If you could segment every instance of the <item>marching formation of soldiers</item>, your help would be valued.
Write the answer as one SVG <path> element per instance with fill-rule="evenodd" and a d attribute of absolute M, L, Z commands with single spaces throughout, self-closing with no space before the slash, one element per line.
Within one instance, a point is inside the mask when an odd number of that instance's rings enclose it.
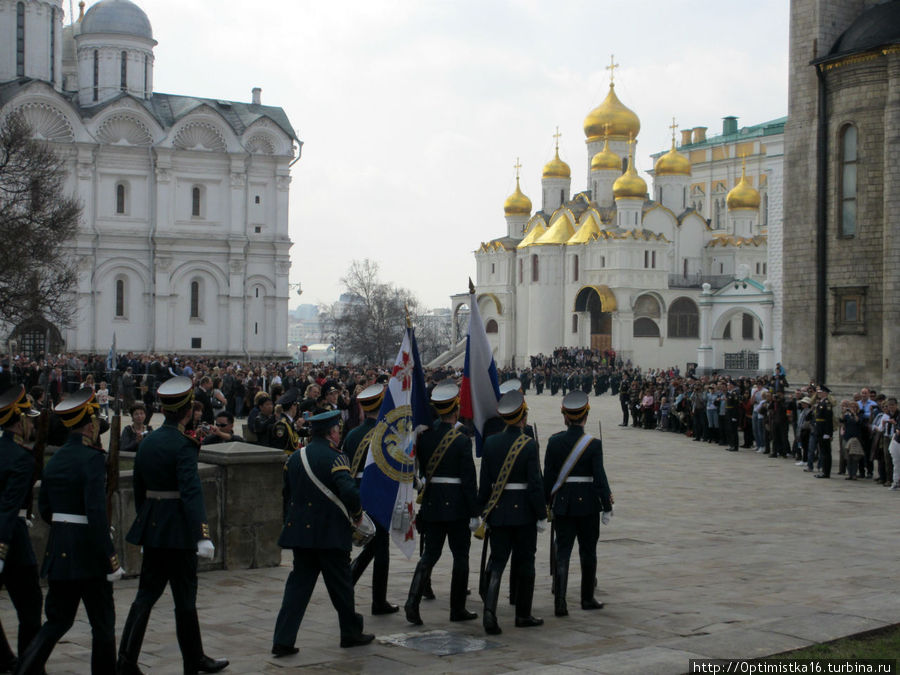
<path fill-rule="evenodd" d="M 92 630 L 92 673 L 140 674 L 139 657 L 153 607 L 168 584 L 174 598 L 176 634 L 186 673 L 209 673 L 225 669 L 229 661 L 205 655 L 196 607 L 198 558 L 214 558 L 197 465 L 199 441 L 184 431 L 193 416 L 195 390 L 189 377 L 174 377 L 159 385 L 157 396 L 165 423 L 144 436 L 134 457 L 135 520 L 125 539 L 143 551 L 139 585 L 116 652 L 113 583 L 124 576 L 109 530 L 106 456 L 99 439 L 108 426 L 91 389 L 85 388 L 65 398 L 52 410 L 69 435 L 41 472 L 43 448 L 30 448 L 37 414 L 20 384 L 0 396 L 0 507 L 0 582 L 7 588 L 19 619 L 18 658 L 0 637 L 0 672 L 41 673 L 55 645 L 72 626 L 79 603 L 84 605 Z M 565 617 L 569 559 L 577 538 L 582 571 L 580 606 L 586 610 L 603 608 L 594 598 L 599 525 L 612 514 L 612 497 L 603 465 L 601 440 L 583 432 L 590 405 L 584 392 L 571 392 L 561 403 L 566 430 L 549 438 L 542 473 L 536 433 L 527 420 L 528 408 L 518 380 L 505 383 L 495 419 L 486 426 L 480 476 L 477 480 L 471 437 L 459 420 L 459 388 L 448 380 L 430 392 L 437 421 L 420 435 L 416 448 L 420 508 L 415 523 L 424 543 L 404 607 L 406 621 L 421 626 L 420 600 L 429 595 L 431 573 L 448 541 L 453 559 L 450 593 L 450 621 L 470 621 L 479 616 L 468 608 L 471 534 L 484 541 L 478 583 L 484 628 L 489 635 L 501 632 L 496 613 L 503 572 L 510 561 L 510 592 L 517 627 L 540 626 L 544 621 L 532 615 L 537 537 L 552 520 L 555 615 Z M 277 658 L 297 653 L 296 636 L 318 577 L 321 573 L 339 618 L 341 647 L 367 645 L 374 637 L 363 631 L 363 617 L 355 611 L 354 584 L 373 562 L 372 615 L 397 613 L 400 609 L 386 598 L 389 569 L 389 532 L 361 511 L 360 483 L 386 386 L 377 382 L 357 394 L 364 417 L 356 428 L 344 435 L 341 410 L 319 409 L 303 418 L 309 441 L 302 446 L 296 433 L 301 404 L 295 389 L 281 395 L 272 432 L 289 455 L 284 465 L 284 517 L 279 546 L 292 551 L 294 561 L 273 635 L 272 652 Z M 26 531 L 33 486 L 40 476 L 39 515 L 50 524 L 50 536 L 40 573 L 49 580 L 45 600 L 42 596 L 37 562 Z M 351 544 L 362 544 L 361 553 L 351 562 Z M 39 622 L 43 604 L 47 622 Z"/>

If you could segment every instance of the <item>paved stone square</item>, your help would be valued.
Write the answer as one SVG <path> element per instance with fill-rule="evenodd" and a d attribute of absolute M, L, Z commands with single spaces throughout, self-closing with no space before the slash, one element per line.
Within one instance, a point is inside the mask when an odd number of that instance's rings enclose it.
<path fill-rule="evenodd" d="M 446 551 L 432 575 L 437 600 L 422 602 L 423 627 L 407 625 L 402 613 L 385 617 L 369 616 L 371 572 L 365 573 L 357 588 L 357 608 L 366 616 L 366 630 L 379 637 L 371 646 L 345 650 L 338 647 L 337 620 L 322 583 L 317 586 L 298 638 L 299 655 L 277 660 L 269 655 L 273 627 L 290 563 L 287 555 L 279 568 L 202 573 L 198 603 L 206 653 L 230 659 L 232 673 L 322 672 L 355 673 L 493 673 L 513 671 L 557 673 L 686 673 L 690 657 L 758 657 L 900 622 L 900 593 L 895 589 L 899 495 L 869 481 L 846 482 L 835 471 L 831 480 L 815 480 L 790 460 L 774 459 L 745 450 L 735 453 L 674 434 L 617 427 L 620 417 L 617 397 L 592 398 L 588 430 L 596 433 L 598 417 L 602 422 L 606 466 L 616 503 L 612 523 L 600 531 L 598 598 L 607 604 L 602 611 L 584 612 L 578 606 L 578 557 L 573 554 L 568 596 L 570 617 L 554 618 L 548 563 L 549 532 L 539 536 L 534 614 L 546 619 L 543 628 L 516 629 L 513 610 L 502 595 L 498 614 L 503 635 L 485 636 L 480 621 L 449 623 L 450 551 Z M 172 600 L 168 591 L 155 608 L 140 661 L 144 671 L 179 674 L 182 665 L 175 637 Z M 89 673 L 90 629 L 82 610 L 75 625 L 56 648 L 48 664 L 48 673 Z M 446 631 L 453 636 L 484 641 L 485 648 L 442 657 L 391 643 L 429 631 Z M 562 428 L 558 397 L 532 395 L 528 397 L 531 419 L 537 423 L 542 444 L 550 434 Z M 414 564 L 395 551 L 388 599 L 403 605 Z M 115 584 L 119 635 L 138 583 L 135 578 Z M 482 613 L 476 590 L 481 542 L 472 541 L 469 609 Z M 15 635 L 15 617 L 6 593 L 1 594 L 0 613 L 7 635 Z"/>

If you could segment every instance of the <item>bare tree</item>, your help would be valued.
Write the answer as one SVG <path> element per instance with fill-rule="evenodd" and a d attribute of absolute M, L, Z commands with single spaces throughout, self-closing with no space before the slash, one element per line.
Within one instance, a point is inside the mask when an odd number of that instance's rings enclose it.
<path fill-rule="evenodd" d="M 61 325 L 69 323 L 74 306 L 71 291 L 76 281 L 75 261 L 65 256 L 64 244 L 75 236 L 82 208 L 77 200 L 64 194 L 65 170 L 62 161 L 46 144 L 31 138 L 31 130 L 20 113 L 8 115 L 0 128 L 0 241 L 4 242 L 0 250 L 0 320 L 15 325 L 25 319 L 40 317 Z"/>
<path fill-rule="evenodd" d="M 407 310 L 410 317 L 415 316 L 420 305 L 412 292 L 380 281 L 378 263 L 365 259 L 352 261 L 348 272 L 341 280 L 346 290 L 341 302 L 326 309 L 328 316 L 322 320 L 332 327 L 337 349 L 343 358 L 355 359 L 377 364 L 386 364 L 393 359 L 400 344 L 406 324 Z"/>

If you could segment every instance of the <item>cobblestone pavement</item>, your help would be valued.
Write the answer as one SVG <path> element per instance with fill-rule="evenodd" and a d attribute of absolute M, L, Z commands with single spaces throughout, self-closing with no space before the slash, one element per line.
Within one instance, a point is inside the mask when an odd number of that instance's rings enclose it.
<path fill-rule="evenodd" d="M 534 614 L 545 618 L 543 628 L 515 629 L 513 608 L 501 597 L 499 620 L 504 633 L 486 640 L 479 621 L 449 623 L 449 550 L 441 559 L 432 576 L 437 600 L 422 602 L 423 627 L 409 626 L 401 613 L 384 617 L 369 616 L 371 572 L 366 573 L 357 587 L 357 607 L 377 641 L 366 647 L 340 650 L 336 617 L 322 583 L 317 586 L 298 638 L 299 655 L 276 660 L 269 655 L 273 627 L 288 570 L 288 556 L 279 568 L 202 573 L 198 601 L 205 651 L 212 656 L 230 658 L 232 673 L 273 673 L 285 671 L 356 673 L 493 673 L 511 671 L 567 673 L 686 673 L 690 657 L 758 657 L 900 622 L 900 594 L 895 587 L 898 494 L 868 481 L 815 480 L 790 460 L 774 459 L 745 450 L 735 453 L 674 434 L 617 427 L 621 415 L 616 397 L 591 398 L 590 432 L 602 421 L 606 465 L 616 502 L 614 519 L 600 532 L 598 598 L 606 603 L 604 610 L 584 612 L 578 606 L 579 566 L 573 554 L 568 596 L 570 617 L 554 618 L 548 571 L 549 533 L 539 536 Z M 167 591 L 155 608 L 139 663 L 150 673 L 180 673 L 180 657 L 175 638 L 172 600 Z M 90 631 L 83 610 L 48 662 L 48 673 L 89 673 Z M 441 656 L 395 643 L 435 630 L 469 641 L 470 652 Z M 542 442 L 562 426 L 558 396 L 528 396 L 531 420 L 537 422 Z M 414 564 L 393 553 L 389 600 L 403 605 Z M 134 578 L 115 584 L 118 633 L 138 584 Z M 469 609 L 482 613 L 475 590 L 481 542 L 472 541 Z M 15 616 L 4 592 L 0 612 L 8 636 L 15 634 Z"/>

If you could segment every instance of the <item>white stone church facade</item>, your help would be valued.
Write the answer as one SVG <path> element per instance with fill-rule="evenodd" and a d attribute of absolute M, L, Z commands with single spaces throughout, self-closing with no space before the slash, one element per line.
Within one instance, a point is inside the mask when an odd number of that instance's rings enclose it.
<path fill-rule="evenodd" d="M 704 128 L 694 136 L 683 135 L 680 150 L 673 137 L 670 151 L 656 155 L 652 190 L 636 172 L 634 146 L 640 127 L 638 116 L 619 101 L 611 80 L 608 97 L 586 117 L 586 189 L 573 195 L 570 168 L 558 154 L 544 166 L 541 178 L 541 210 L 532 213 L 532 202 L 519 188 L 518 166 L 516 190 L 505 202 L 506 235 L 481 244 L 476 252 L 477 300 L 498 365 L 527 367 L 529 355 L 549 354 L 559 346 L 608 348 L 644 367 L 665 367 L 697 363 L 701 372 L 722 369 L 753 371 L 771 369 L 777 360 L 776 295 L 766 275 L 772 266 L 768 243 L 770 231 L 781 231 L 781 165 L 783 122 L 763 134 L 744 128 L 707 141 Z M 465 308 L 469 296 L 452 296 L 454 315 Z M 691 157 L 701 166 L 694 176 Z"/>
<path fill-rule="evenodd" d="M 254 89 L 251 103 L 206 99 L 153 92 L 154 38 L 148 16 L 130 0 L 100 0 L 74 22 L 64 26 L 62 0 L 0 0 L 0 118 L 14 111 L 22 112 L 37 137 L 47 141 L 64 159 L 68 174 L 66 187 L 83 203 L 82 223 L 70 252 L 78 262 L 77 311 L 72 326 L 19 326 L 13 332 L 19 343 L 51 349 L 52 333 L 62 336 L 62 349 L 77 352 L 106 352 L 115 334 L 118 351 L 195 353 L 249 357 L 278 356 L 287 354 L 289 271 L 288 201 L 291 164 L 299 158 L 301 143 L 282 108 L 261 105 L 259 89 Z"/>

